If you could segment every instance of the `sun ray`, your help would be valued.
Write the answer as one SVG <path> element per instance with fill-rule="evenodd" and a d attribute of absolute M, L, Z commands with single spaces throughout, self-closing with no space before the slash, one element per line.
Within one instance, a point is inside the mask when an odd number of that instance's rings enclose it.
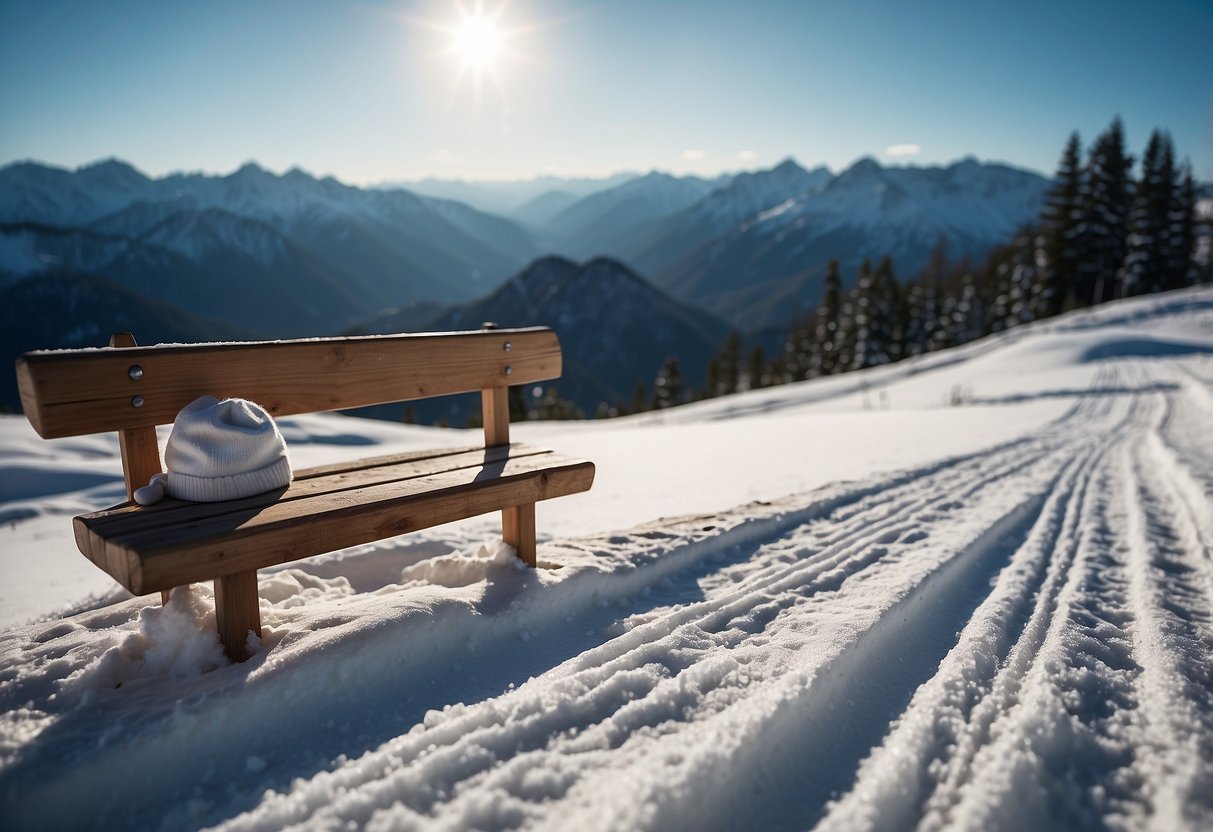
<path fill-rule="evenodd" d="M 535 33 L 561 26 L 584 15 L 579 13 L 538 21 L 509 20 L 509 0 L 457 0 L 446 7 L 451 13 L 446 18 L 412 16 L 395 12 L 390 15 L 408 28 L 427 31 L 433 50 L 428 56 L 429 61 L 446 62 L 452 69 L 449 109 L 460 96 L 467 96 L 474 110 L 479 111 L 486 97 L 495 97 L 508 108 L 507 80 L 511 69 L 546 65 L 544 58 L 534 51 L 534 44 L 526 41 Z"/>

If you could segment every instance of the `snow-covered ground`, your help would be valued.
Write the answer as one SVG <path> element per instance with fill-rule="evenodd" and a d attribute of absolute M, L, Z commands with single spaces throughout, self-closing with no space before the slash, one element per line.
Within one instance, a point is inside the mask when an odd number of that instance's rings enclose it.
<path fill-rule="evenodd" d="M 0 418 L 0 826 L 7 828 L 729 829 L 1080 828 L 1211 829 L 1213 815 L 1213 291 L 1200 290 L 1109 305 L 891 367 L 608 422 L 518 425 L 515 437 L 595 460 L 599 475 L 591 492 L 539 506 L 540 570 L 518 568 L 487 517 L 260 572 L 264 640 L 250 662 L 227 665 L 218 647 L 209 585 L 176 592 L 169 605 L 127 597 L 75 550 L 69 517 L 122 499 L 115 440 L 106 436 L 44 442 L 18 417 Z M 314 415 L 283 421 L 297 467 L 430 445 L 468 445 L 469 434 Z"/>

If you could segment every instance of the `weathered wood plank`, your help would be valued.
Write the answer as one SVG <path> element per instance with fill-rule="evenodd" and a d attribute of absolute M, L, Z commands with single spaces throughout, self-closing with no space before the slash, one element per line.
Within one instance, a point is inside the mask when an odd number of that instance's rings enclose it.
<path fill-rule="evenodd" d="M 376 466 L 382 466 L 413 462 L 483 450 L 481 445 L 429 449 L 368 458 L 347 460 L 325 465 L 295 470 L 294 475 L 295 481 L 340 473 L 346 471 L 360 470 Z"/>
<path fill-rule="evenodd" d="M 170 423 L 182 407 L 200 395 L 249 398 L 275 416 L 342 409 L 482 390 L 498 386 L 506 379 L 515 384 L 558 378 L 563 368 L 557 335 L 547 328 L 202 345 L 183 345 L 26 353 L 18 360 L 17 371 L 24 412 L 42 437 L 51 438 Z"/>
<path fill-rule="evenodd" d="M 589 490 L 595 471 L 591 462 L 544 454 L 508 459 L 500 463 L 313 496 L 147 531 L 133 531 L 108 539 L 90 528 L 92 550 L 104 549 L 115 572 L 114 577 L 137 594 L 293 560 L 398 535 L 509 507 Z"/>
<path fill-rule="evenodd" d="M 464 469 L 480 469 L 512 458 L 516 459 L 553 453 L 546 449 L 521 444 L 502 448 L 477 448 L 419 458 L 408 455 L 397 455 L 365 460 L 365 465 L 346 463 L 340 466 L 326 466 L 327 475 L 314 475 L 315 469 L 303 469 L 287 488 L 218 503 L 190 502 L 168 499 L 146 507 L 129 503 L 86 515 L 88 525 L 109 540 L 133 531 L 144 532 L 190 523 L 199 523 L 215 517 L 236 512 L 256 511 L 272 505 L 285 502 Z"/>

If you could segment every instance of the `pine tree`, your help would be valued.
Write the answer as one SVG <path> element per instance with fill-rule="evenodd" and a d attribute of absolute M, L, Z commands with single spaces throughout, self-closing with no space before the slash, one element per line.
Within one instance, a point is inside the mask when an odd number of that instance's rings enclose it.
<path fill-rule="evenodd" d="M 902 327 L 903 335 L 899 351 L 903 358 L 910 358 L 926 352 L 929 333 L 934 328 L 926 325 L 928 306 L 933 311 L 934 307 L 933 300 L 929 302 L 921 277 L 906 289 L 900 315 L 903 322 Z"/>
<path fill-rule="evenodd" d="M 1037 269 L 1037 261 L 1033 235 L 1030 230 L 1021 230 L 1016 236 L 1011 250 L 1009 268 L 1009 315 L 1006 323 L 1008 327 L 1032 321 L 1037 317 L 1037 298 L 1041 285 L 1041 279 Z"/>
<path fill-rule="evenodd" d="M 827 266 L 824 296 L 814 316 L 814 328 L 807 369 L 806 377 L 814 377 L 833 374 L 838 371 L 837 358 L 839 320 L 842 302 L 837 260 L 831 260 Z"/>
<path fill-rule="evenodd" d="M 1117 277 L 1124 260 L 1128 226 L 1128 213 L 1133 191 L 1133 184 L 1130 174 L 1134 159 L 1125 152 L 1123 126 L 1118 116 L 1096 140 L 1090 152 L 1085 178 L 1084 227 L 1083 239 L 1084 257 L 1080 265 L 1079 304 L 1087 306 L 1104 302 L 1118 296 Z"/>
<path fill-rule="evenodd" d="M 793 323 L 785 340 L 783 356 L 783 381 L 794 382 L 804 380 L 808 374 L 814 348 L 814 334 L 816 330 L 816 315 L 809 315 L 808 317 Z"/>
<path fill-rule="evenodd" d="M 639 381 L 635 390 L 630 411 L 632 413 L 641 413 L 647 411 L 647 395 L 644 381 Z"/>
<path fill-rule="evenodd" d="M 655 380 L 654 409 L 664 409 L 683 403 L 683 378 L 677 357 L 671 356 L 664 361 Z"/>
<path fill-rule="evenodd" d="M 761 345 L 755 345 L 751 352 L 749 359 L 747 377 L 748 389 L 756 389 L 768 386 L 772 383 L 768 374 L 768 370 L 764 351 Z"/>
<path fill-rule="evenodd" d="M 1170 221 L 1168 229 L 1169 243 L 1169 260 L 1165 269 L 1165 287 L 1169 289 L 1195 285 L 1201 282 L 1198 266 L 1195 260 L 1197 199 L 1190 161 L 1185 160 L 1179 175 L 1179 180 L 1174 192 L 1174 203 L 1170 212 Z"/>
<path fill-rule="evenodd" d="M 952 308 L 952 344 L 963 344 L 977 339 L 985 335 L 986 309 L 977 287 L 977 281 L 970 265 L 966 262 L 958 266 L 951 282 L 952 290 L 957 299 Z"/>
<path fill-rule="evenodd" d="M 864 259 L 851 289 L 841 294 L 835 341 L 835 373 L 847 372 L 853 368 L 855 350 L 861 335 L 860 330 L 861 326 L 866 326 L 866 305 L 868 301 L 866 293 L 859 290 L 859 284 L 863 283 L 870 288 L 872 273 L 870 260 Z"/>
<path fill-rule="evenodd" d="M 885 364 L 893 360 L 893 332 L 896 304 L 895 286 L 893 280 L 891 258 L 884 256 L 875 271 L 871 270 L 869 263 L 865 260 L 853 293 L 855 297 L 855 338 L 850 361 L 850 369 L 858 369 Z"/>
<path fill-rule="evenodd" d="M 947 273 L 947 238 L 940 237 L 919 279 L 920 296 L 916 314 L 920 330 L 919 337 L 923 352 L 933 351 L 948 345 L 946 334 L 941 332 L 942 317 L 941 308 L 944 292 L 943 284 Z"/>
<path fill-rule="evenodd" d="M 960 297 L 949 282 L 940 286 L 937 311 L 937 320 L 935 328 L 928 340 L 928 350 L 933 351 L 950 348 L 960 343 L 957 323 L 961 316 L 959 311 Z"/>
<path fill-rule="evenodd" d="M 1055 178 L 1055 184 L 1047 196 L 1041 219 L 1044 239 L 1045 271 L 1041 296 L 1040 317 L 1047 317 L 1076 306 L 1080 295 L 1079 278 L 1085 257 L 1082 245 L 1085 239 L 1083 171 L 1081 165 L 1081 144 L 1078 132 L 1073 132 L 1064 150 Z"/>
<path fill-rule="evenodd" d="M 989 287 L 990 301 L 987 320 L 987 330 L 992 333 L 1000 332 L 1014 325 L 1015 321 L 1012 309 L 1013 304 L 1011 280 L 1010 247 L 1001 247 L 991 254 L 986 271 L 986 279 Z"/>
<path fill-rule="evenodd" d="M 878 267 L 878 271 L 884 271 L 887 264 L 888 281 L 889 287 L 886 300 L 886 305 L 889 324 L 888 351 L 891 363 L 900 361 L 907 357 L 904 349 L 906 332 L 907 319 L 906 315 L 908 286 L 903 286 L 898 283 L 891 258 L 886 255 Z"/>
<path fill-rule="evenodd" d="M 704 398 L 710 398 L 737 392 L 740 373 L 741 350 L 739 333 L 732 329 L 717 354 L 709 361 L 707 382 L 705 386 Z"/>
<path fill-rule="evenodd" d="M 531 418 L 548 421 L 561 420 L 581 420 L 585 418 L 585 413 L 576 403 L 562 397 L 556 387 L 550 385 L 544 391 L 536 411 L 532 414 Z"/>
<path fill-rule="evenodd" d="M 877 358 L 868 365 L 892 362 L 899 359 L 896 341 L 897 312 L 900 298 L 900 291 L 895 275 L 893 263 L 890 256 L 886 255 L 881 258 L 874 274 L 873 290 L 874 294 L 872 336 Z M 878 360 L 882 353 L 886 360 Z"/>
<path fill-rule="evenodd" d="M 1121 294 L 1127 296 L 1159 292 L 1168 287 L 1168 268 L 1173 265 L 1170 249 L 1172 213 L 1176 205 L 1173 150 L 1169 135 L 1156 130 L 1151 135 L 1142 159 L 1142 170 L 1130 213 L 1125 259 L 1119 275 Z"/>

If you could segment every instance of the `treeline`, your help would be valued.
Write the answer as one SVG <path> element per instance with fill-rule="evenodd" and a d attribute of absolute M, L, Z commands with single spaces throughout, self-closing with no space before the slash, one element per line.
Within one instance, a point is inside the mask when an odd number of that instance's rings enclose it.
<path fill-rule="evenodd" d="M 740 337 L 733 332 L 709 366 L 705 388 L 691 396 L 679 388 L 671 397 L 669 387 L 680 378 L 675 358 L 666 361 L 654 384 L 657 394 L 648 402 L 655 407 L 876 366 L 963 344 L 1017 325 L 1117 299 L 1213 282 L 1207 247 L 1209 228 L 1199 226 L 1198 197 L 1190 163 L 1177 164 L 1171 135 L 1155 129 L 1142 156 L 1140 174 L 1133 177 L 1134 158 L 1126 152 L 1122 122 L 1117 118 L 1093 143 L 1084 159 L 1079 134 L 1070 135 L 1039 222 L 1018 232 L 1009 243 L 992 251 L 982 263 L 951 262 L 942 241 L 921 273 L 910 281 L 898 282 L 890 257 L 863 263 L 846 291 L 836 260 L 827 265 L 822 298 L 814 313 L 791 324 L 782 354 L 768 358 L 758 346 L 743 357 Z M 1197 253 L 1200 236 L 1206 237 L 1206 252 Z"/>
<path fill-rule="evenodd" d="M 703 389 L 688 389 L 677 357 L 667 358 L 651 383 L 639 383 L 630 402 L 603 403 L 590 415 L 549 386 L 539 400 L 525 398 L 520 389 L 511 389 L 512 419 L 579 419 L 591 415 L 602 418 L 661 409 L 701 399 L 887 364 L 965 343 L 1028 322 L 1117 299 L 1213 282 L 1208 221 L 1197 217 L 1198 194 L 1189 161 L 1178 163 L 1170 134 L 1157 128 L 1149 138 L 1137 177 L 1133 173 L 1136 160 L 1126 151 L 1123 126 L 1117 117 L 1084 154 L 1079 134 L 1069 136 L 1038 223 L 1024 228 L 979 263 L 950 260 L 942 240 L 923 270 L 907 282 L 898 279 L 890 257 L 864 261 L 847 289 L 837 261 L 827 264 L 821 301 L 812 313 L 791 323 L 781 354 L 767 356 L 759 345 L 744 349 L 742 335 L 733 331 L 710 362 Z"/>

